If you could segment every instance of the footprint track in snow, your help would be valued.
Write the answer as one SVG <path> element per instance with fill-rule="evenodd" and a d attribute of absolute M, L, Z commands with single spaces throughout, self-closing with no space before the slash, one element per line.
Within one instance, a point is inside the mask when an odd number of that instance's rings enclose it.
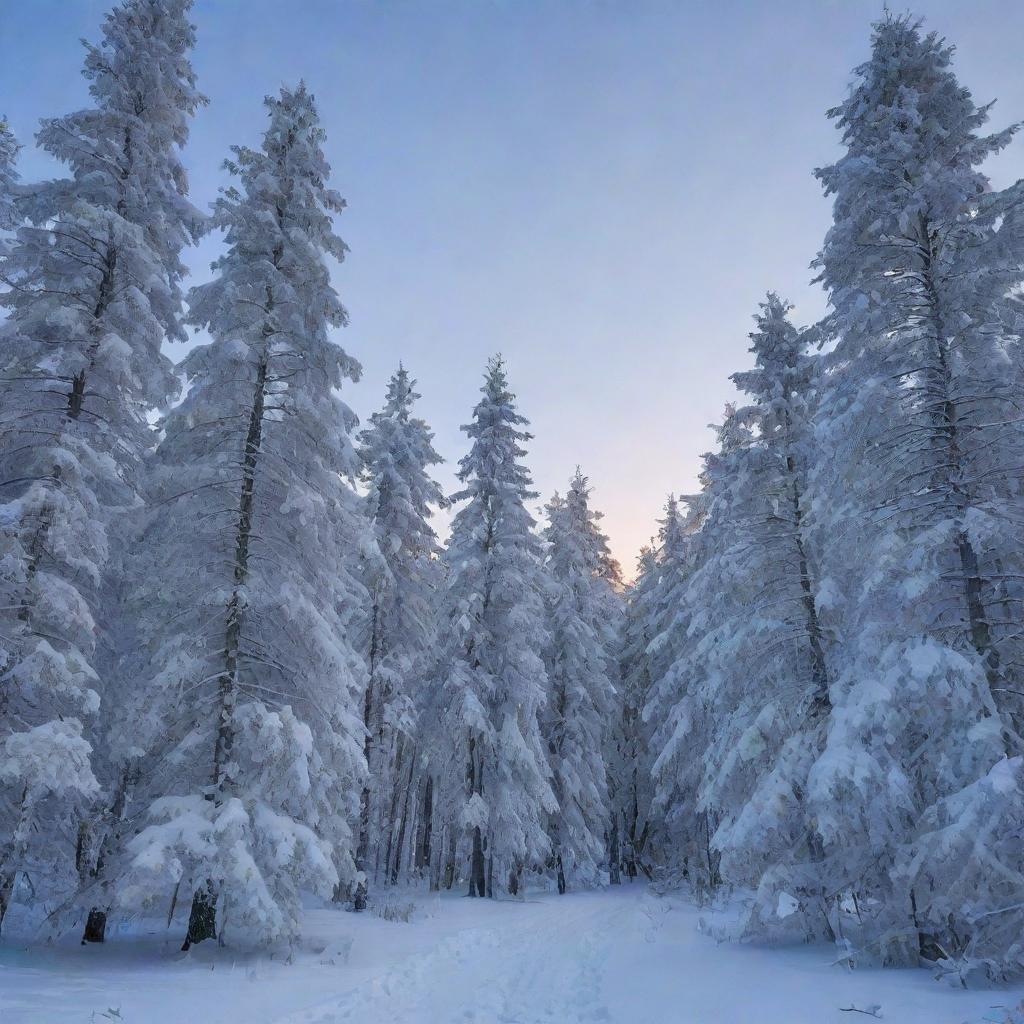
<path fill-rule="evenodd" d="M 593 914 L 568 914 L 555 929 L 539 933 L 520 920 L 503 921 L 492 928 L 468 928 L 442 941 L 434 950 L 410 956 L 333 1000 L 277 1019 L 273 1024 L 333 1024 L 381 1022 L 392 1024 L 588 1024 L 598 1024 L 611 1018 L 601 995 L 601 968 L 610 952 L 609 929 L 591 929 Z"/>

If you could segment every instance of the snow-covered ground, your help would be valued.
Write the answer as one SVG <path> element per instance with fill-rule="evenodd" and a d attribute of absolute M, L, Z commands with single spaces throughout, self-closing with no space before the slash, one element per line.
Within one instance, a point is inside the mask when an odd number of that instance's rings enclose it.
<path fill-rule="evenodd" d="M 80 947 L 71 941 L 47 948 L 0 945 L 0 1023 L 5 1024 L 173 1024 L 201 1021 L 205 1024 L 421 1024 L 829 1024 L 873 1019 L 853 1011 L 880 1005 L 881 1020 L 902 1024 L 975 1024 L 1006 1019 L 995 1007 L 1020 1004 L 1024 991 L 956 991 L 938 983 L 925 971 L 848 970 L 832 965 L 829 948 L 767 949 L 715 941 L 699 930 L 700 912 L 679 897 L 658 897 L 637 886 L 590 894 L 538 895 L 523 902 L 470 900 L 447 894 L 441 899 L 419 895 L 411 923 L 333 910 L 309 910 L 306 941 L 290 956 L 247 956 L 202 945 L 186 956 L 176 952 L 180 931 L 114 940 L 101 947 Z"/>

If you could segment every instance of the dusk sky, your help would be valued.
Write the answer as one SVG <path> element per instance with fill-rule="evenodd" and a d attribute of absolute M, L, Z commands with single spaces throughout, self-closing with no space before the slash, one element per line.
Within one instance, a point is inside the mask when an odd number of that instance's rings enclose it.
<path fill-rule="evenodd" d="M 371 3 L 318 0 L 197 0 L 195 68 L 210 103 L 195 119 L 187 155 L 194 202 L 205 209 L 226 179 L 219 166 L 232 143 L 258 144 L 265 123 L 262 96 L 303 77 L 319 101 L 335 186 L 350 203 L 338 226 L 352 253 L 334 277 L 352 320 L 338 340 L 364 365 L 364 380 L 347 388 L 346 398 L 364 420 L 381 402 L 386 378 L 401 359 L 419 380 L 421 407 L 448 462 L 439 475 L 449 490 L 487 355 L 504 353 L 513 387 L 535 434 L 528 461 L 542 499 L 564 486 L 578 463 L 589 476 L 616 554 L 631 575 L 638 549 L 651 535 L 667 492 L 691 492 L 712 434 L 706 429 L 733 394 L 728 375 L 747 366 L 750 319 L 766 289 L 775 289 L 795 302 L 797 323 L 819 318 L 825 303 L 808 267 L 830 222 L 830 208 L 811 172 L 838 154 L 838 134 L 824 112 L 844 97 L 853 67 L 867 56 L 871 21 L 883 11 L 878 1 L 712 3 L 446 0 Z M 30 144 L 38 120 L 85 104 L 79 37 L 96 40 L 109 0 L 0 0 L 0 108 L 25 146 L 20 167 L 25 180 L 56 171 Z M 956 70 L 979 102 L 995 99 L 993 126 L 1024 118 L 1024 4 L 1017 0 L 927 0 L 913 9 L 957 46 Z M 986 168 L 997 188 L 1024 176 L 1023 138 Z M 221 242 L 214 236 L 187 257 L 199 281 Z"/>

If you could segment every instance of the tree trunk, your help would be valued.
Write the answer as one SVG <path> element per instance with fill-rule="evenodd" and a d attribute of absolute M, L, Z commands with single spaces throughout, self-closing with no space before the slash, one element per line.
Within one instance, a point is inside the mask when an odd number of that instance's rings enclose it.
<path fill-rule="evenodd" d="M 369 840 L 369 816 L 370 790 L 368 785 L 363 786 L 360 799 L 360 822 L 355 861 L 355 867 L 364 877 L 357 883 L 353 896 L 353 911 L 359 912 L 365 909 L 367 900 L 367 887 Z M 370 743 L 368 734 L 364 744 L 364 755 L 369 765 Z M 370 690 L 368 686 L 366 700 L 366 712 L 368 717 L 370 708 Z"/>
<path fill-rule="evenodd" d="M 563 867 L 563 862 L 560 852 L 556 857 L 557 885 L 557 890 L 559 894 L 565 894 L 566 890 L 566 882 Z M 618 879 L 612 884 L 618 884 Z"/>
<path fill-rule="evenodd" d="M 457 848 L 455 831 L 449 824 L 448 829 L 448 843 L 447 854 L 445 859 L 444 876 L 444 886 L 446 890 L 450 891 L 454 884 L 456 872 L 456 854 Z"/>
<path fill-rule="evenodd" d="M 956 540 L 961 568 L 964 578 L 964 595 L 967 608 L 972 645 L 984 659 L 986 674 L 991 689 L 995 690 L 998 686 L 998 677 L 1000 665 L 998 652 L 993 645 L 990 628 L 982 597 L 982 580 L 980 574 L 978 557 L 974 547 L 963 530 L 958 530 Z"/>
<path fill-rule="evenodd" d="M 238 657 L 240 652 L 243 614 L 242 589 L 248 580 L 249 551 L 253 524 L 256 468 L 261 447 L 267 372 L 267 359 L 264 355 L 258 363 L 254 394 L 243 457 L 243 472 L 236 540 L 234 571 L 234 588 L 229 602 L 225 640 L 225 666 L 219 680 L 220 716 L 215 746 L 213 779 L 215 790 L 220 791 L 224 786 L 234 738 L 233 716 L 237 697 Z"/>
<path fill-rule="evenodd" d="M 486 895 L 485 874 L 485 861 L 481 829 L 477 826 L 473 830 L 471 865 L 468 895 L 472 897 L 482 897 Z"/>
<path fill-rule="evenodd" d="M 75 860 L 78 874 L 83 887 L 88 884 L 89 880 L 97 877 L 102 865 L 101 855 L 93 859 L 93 836 L 89 821 L 83 818 L 79 823 Z M 89 909 L 80 944 L 101 943 L 105 942 L 106 910 L 94 905 Z"/>
<path fill-rule="evenodd" d="M 107 920 L 107 912 L 96 907 L 92 907 L 88 914 L 81 941 L 82 946 L 91 943 L 105 943 L 105 931 Z"/>
<path fill-rule="evenodd" d="M 971 505 L 970 497 L 959 480 L 964 466 L 959 433 L 959 412 L 953 393 L 952 372 L 949 365 L 943 320 L 933 268 L 936 257 L 927 221 L 922 213 L 920 223 L 922 249 L 925 253 L 923 275 L 936 364 L 931 370 L 932 404 L 932 422 L 946 449 L 944 477 L 941 482 L 948 488 L 952 505 L 959 520 Z M 981 658 L 989 687 L 994 696 L 999 687 L 999 656 L 993 644 L 987 612 L 984 605 L 978 555 L 966 532 L 958 524 L 955 540 L 963 581 L 963 599 L 968 622 L 968 640 Z"/>
<path fill-rule="evenodd" d="M 720 855 L 713 848 L 710 841 L 710 822 L 708 812 L 704 811 L 701 816 L 705 834 L 705 849 L 707 869 L 708 887 L 712 890 L 717 888 L 722 883 L 719 869 L 720 861 Z"/>
<path fill-rule="evenodd" d="M 515 862 L 509 872 L 508 883 L 508 891 L 510 895 L 515 896 L 520 894 L 523 869 L 523 865 L 518 862 Z"/>
<path fill-rule="evenodd" d="M 92 855 L 94 837 L 88 822 L 84 821 L 80 824 L 79 843 L 76 852 L 76 866 L 83 882 L 100 880 L 101 905 L 95 905 L 90 908 L 80 944 L 104 942 L 109 906 L 109 883 L 103 879 L 103 868 L 113 850 L 118 846 L 121 840 L 121 827 L 124 821 L 132 787 L 137 778 L 138 766 L 131 762 L 122 769 L 113 802 L 101 823 L 104 827 L 95 858 Z"/>
<path fill-rule="evenodd" d="M 18 821 L 7 847 L 6 853 L 0 862 L 0 930 L 11 904 L 19 873 L 26 856 L 28 848 L 28 839 L 32 825 L 32 805 L 29 801 L 29 795 L 27 785 L 22 794 L 18 814 Z"/>
<path fill-rule="evenodd" d="M 3 923 L 12 900 L 15 884 L 17 877 L 17 872 L 13 871 L 7 871 L 0 875 L 0 931 L 2 931 Z"/>
<path fill-rule="evenodd" d="M 418 871 L 428 870 L 431 863 L 431 849 L 433 806 L 433 779 L 431 775 L 427 775 L 424 786 L 421 816 L 416 863 L 416 867 Z"/>
<path fill-rule="evenodd" d="M 430 892 L 440 892 L 441 882 L 443 869 L 442 865 L 445 833 L 443 824 L 441 824 L 437 836 L 438 841 L 435 847 L 428 866 L 428 888 Z"/>
<path fill-rule="evenodd" d="M 608 855 L 609 877 L 610 884 L 617 885 L 621 884 L 621 873 L 620 864 L 621 854 L 620 847 L 618 813 L 613 813 L 609 832 L 608 845 Z M 558 866 L 560 882 L 560 892 L 564 891 L 564 882 L 562 878 L 561 857 Z"/>
<path fill-rule="evenodd" d="M 391 885 L 396 885 L 399 877 L 406 837 L 409 810 L 411 779 L 403 786 L 401 780 L 397 784 L 405 790 L 399 827 L 393 862 L 390 869 L 389 880 Z M 409 759 L 411 764 L 413 759 Z"/>
<path fill-rule="evenodd" d="M 404 870 L 409 877 L 413 877 L 416 873 L 415 862 L 419 846 L 419 834 L 420 826 L 419 815 L 421 808 L 420 804 L 418 780 L 413 779 L 415 763 L 413 758 L 410 764 L 410 772 L 406 790 L 407 824 L 406 831 L 407 837 L 400 852 L 400 859 L 397 864 L 396 885 Z"/>
<path fill-rule="evenodd" d="M 631 841 L 631 847 L 630 862 L 633 873 L 631 879 L 638 877 L 638 873 L 642 872 L 649 880 L 653 880 L 652 872 L 643 861 L 643 857 L 650 831 L 650 822 L 646 821 L 638 837 Z"/>
<path fill-rule="evenodd" d="M 394 772 L 396 782 L 392 790 L 388 814 L 387 835 L 387 840 L 384 858 L 384 877 L 386 882 L 391 876 L 393 863 L 396 858 L 401 858 L 400 845 L 397 854 L 395 850 L 398 840 L 396 829 L 400 825 L 399 816 L 399 806 L 402 794 L 401 780 L 405 771 L 406 755 L 404 736 L 398 735 Z"/>
<path fill-rule="evenodd" d="M 89 332 L 91 336 L 86 352 L 89 370 L 93 369 L 104 331 L 100 327 L 98 321 L 107 309 L 113 297 L 114 289 L 114 279 L 118 258 L 117 248 L 110 244 L 108 239 L 108 245 L 104 259 L 104 266 L 92 315 L 93 320 Z M 69 419 L 78 420 L 83 410 L 86 393 L 87 370 L 84 366 L 72 378 L 71 388 L 68 394 L 66 414 Z"/>
<path fill-rule="evenodd" d="M 625 855 L 625 867 L 627 876 L 631 882 L 637 875 L 638 837 L 637 833 L 639 824 L 639 810 L 637 776 L 637 771 L 634 766 L 630 788 L 631 799 L 628 816 L 628 826 L 625 830 L 627 843 L 627 849 Z"/>
<path fill-rule="evenodd" d="M 216 913 L 217 895 L 212 881 L 208 880 L 204 886 L 195 890 L 191 906 L 187 934 L 181 950 L 187 952 L 193 944 L 209 939 L 216 938 Z"/>
<path fill-rule="evenodd" d="M 913 923 L 917 934 L 917 952 L 920 959 L 931 962 L 939 961 L 947 958 L 947 955 L 934 935 L 922 930 L 918 918 L 916 899 L 916 895 L 913 888 L 910 892 L 910 897 Z"/>
<path fill-rule="evenodd" d="M 484 845 L 483 836 L 479 826 L 475 826 L 473 832 L 469 887 L 469 896 L 485 897 L 486 892 Z M 468 791 L 470 797 L 482 793 L 482 770 L 478 763 L 475 737 L 471 736 L 469 740 L 469 753 L 467 769 Z"/>
<path fill-rule="evenodd" d="M 368 781 L 362 788 L 360 799 L 360 821 L 355 863 L 356 870 L 364 875 L 362 880 L 357 882 L 353 895 L 353 910 L 358 913 L 365 909 L 367 901 L 367 880 L 369 836 L 370 789 Z M 364 759 L 367 763 L 369 780 L 369 768 L 371 760 L 371 725 L 373 680 L 371 667 L 371 676 L 367 686 L 364 701 L 364 725 L 366 732 L 364 739 Z M 371 665 L 373 657 L 373 646 L 371 642 Z"/>
<path fill-rule="evenodd" d="M 219 803 L 230 783 L 228 775 L 234 737 L 234 715 L 238 683 L 238 661 L 241 645 L 243 614 L 242 592 L 248 578 L 249 554 L 254 512 L 255 474 L 261 447 L 268 365 L 265 353 L 258 362 L 254 392 L 243 456 L 243 469 L 233 575 L 234 587 L 229 601 L 225 637 L 224 669 L 219 676 L 219 717 L 214 752 L 212 777 L 213 790 L 207 798 Z M 216 917 L 217 891 L 213 880 L 207 880 L 206 884 L 194 891 L 187 933 L 182 950 L 187 951 L 193 943 L 216 937 Z"/>
<path fill-rule="evenodd" d="M 365 909 L 367 902 L 371 791 L 370 783 L 375 780 L 378 757 L 374 756 L 383 738 L 377 732 L 378 709 L 375 705 L 376 687 L 376 670 L 379 658 L 379 602 L 375 591 L 372 608 L 369 659 L 369 677 L 364 698 L 364 757 L 368 770 L 367 780 L 362 789 L 360 801 L 360 823 L 355 862 L 356 870 L 363 873 L 363 880 L 357 884 L 353 894 L 353 910 L 359 912 Z"/>
<path fill-rule="evenodd" d="M 802 603 L 811 655 L 811 674 L 814 687 L 813 704 L 815 712 L 825 713 L 831 710 L 828 675 L 821 627 L 814 596 L 814 587 L 811 580 L 809 562 L 804 545 L 801 498 L 794 457 L 787 452 L 787 467 L 791 480 L 791 501 Z"/>

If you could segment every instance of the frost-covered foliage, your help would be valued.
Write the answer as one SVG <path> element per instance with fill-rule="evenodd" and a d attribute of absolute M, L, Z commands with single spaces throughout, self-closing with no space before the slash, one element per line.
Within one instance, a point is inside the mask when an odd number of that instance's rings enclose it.
<path fill-rule="evenodd" d="M 354 577 L 358 552 L 373 557 L 375 546 L 350 482 L 360 467 L 349 436 L 356 420 L 337 392 L 346 378 L 357 378 L 360 367 L 332 340 L 331 330 L 345 325 L 346 314 L 329 280 L 328 257 L 341 261 L 347 249 L 332 225 L 345 203 L 326 183 L 330 173 L 313 96 L 301 85 L 266 100 L 270 121 L 260 150 L 236 146 L 227 166 L 237 180 L 215 203 L 213 223 L 224 230 L 228 250 L 214 264 L 215 278 L 190 293 L 190 322 L 209 331 L 213 340 L 194 349 L 180 365 L 189 385 L 186 398 L 165 417 L 150 479 L 151 512 L 131 569 L 137 584 L 131 611 L 140 637 L 137 657 L 128 661 L 122 757 L 139 761 L 136 829 L 122 856 L 119 902 L 127 906 L 165 899 L 179 884 L 193 899 L 188 942 L 209 936 L 215 908 L 218 932 L 229 926 L 244 940 L 294 935 L 304 888 L 326 895 L 355 879 L 353 830 L 365 771 L 361 706 L 366 667 L 350 639 L 367 596 Z"/>
<path fill-rule="evenodd" d="M 370 417 L 370 427 L 361 433 L 359 453 L 368 490 L 367 507 L 383 560 L 374 564 L 364 649 L 370 677 L 363 705 L 369 778 L 362 799 L 359 850 L 360 869 L 373 872 L 375 882 L 396 881 L 405 861 L 403 856 L 407 837 L 411 839 L 410 816 L 416 812 L 416 794 L 420 780 L 417 724 L 425 703 L 424 676 L 436 639 L 436 604 L 440 582 L 439 544 L 429 521 L 433 509 L 446 505 L 445 496 L 428 471 L 443 460 L 434 449 L 428 424 L 411 413 L 418 397 L 416 383 L 402 366 L 389 380 L 384 408 Z"/>
<path fill-rule="evenodd" d="M 768 884 L 784 874 L 790 889 L 809 899 L 821 895 L 817 881 L 798 878 L 800 870 L 789 863 L 820 859 L 820 844 L 802 805 L 806 774 L 827 714 L 829 678 L 824 635 L 815 600 L 818 588 L 805 519 L 806 468 L 809 458 L 809 395 L 814 373 L 804 338 L 787 319 L 787 304 L 769 293 L 752 336 L 755 369 L 733 376 L 738 387 L 751 397 L 751 405 L 730 412 L 720 432 L 720 451 L 707 459 L 705 477 L 707 512 L 699 538 L 699 561 L 682 596 L 689 630 L 696 639 L 675 663 L 668 678 L 680 694 L 671 736 L 659 754 L 659 798 L 667 800 L 666 784 L 692 794 L 705 825 L 706 854 L 721 857 L 716 870 L 734 882 L 761 887 L 774 919 L 775 895 Z M 812 934 L 822 917 L 815 903 Z M 701 767 L 696 777 L 692 765 L 696 750 Z"/>
<path fill-rule="evenodd" d="M 715 826 L 714 817 L 698 800 L 704 769 L 703 755 L 713 740 L 715 723 L 708 706 L 694 697 L 697 681 L 689 676 L 690 663 L 697 655 L 701 609 L 686 601 L 694 574 L 698 572 L 717 534 L 705 527 L 713 508 L 715 455 L 707 455 L 701 479 L 705 489 L 700 495 L 686 499 L 688 510 L 684 517 L 675 498 L 668 501 L 653 562 L 654 578 L 638 597 L 637 614 L 648 606 L 647 649 L 634 651 L 626 672 L 643 672 L 647 686 L 642 711 L 643 756 L 653 781 L 649 812 L 650 839 L 660 857 L 660 870 L 672 877 L 682 874 L 699 893 L 719 883 L 718 854 L 712 850 L 710 838 Z M 734 410 L 727 408 L 726 427 L 717 431 L 724 451 L 730 446 L 728 429 Z"/>
<path fill-rule="evenodd" d="M 827 354 L 812 360 L 780 301 L 770 294 L 753 337 L 756 369 L 733 377 L 751 404 L 729 412 L 705 468 L 701 518 L 690 539 L 691 572 L 668 629 L 652 626 L 648 654 L 670 647 L 671 667 L 654 672 L 647 716 L 654 722 L 656 806 L 680 867 L 692 880 L 703 838 L 709 874 L 756 890 L 746 929 L 757 936 L 831 936 L 847 950 L 891 962 L 940 961 L 952 971 L 999 976 L 1022 970 L 1024 873 L 1021 827 L 1022 500 L 1020 283 L 1024 275 L 1021 186 L 993 194 L 978 164 L 1009 142 L 1014 129 L 982 137 L 987 114 L 952 75 L 950 48 L 907 18 L 887 15 L 875 27 L 871 58 L 859 68 L 848 99 L 830 113 L 843 132 L 844 154 L 817 174 L 834 200 L 834 223 L 816 262 L 832 306 L 818 333 Z"/>
<path fill-rule="evenodd" d="M 446 833 L 437 853 L 449 859 L 444 870 L 450 875 L 469 856 L 469 894 L 480 896 L 519 891 L 524 871 L 544 866 L 552 850 L 546 829 L 548 816 L 558 809 L 538 717 L 546 702 L 548 685 L 541 653 L 549 637 L 545 626 L 541 545 L 525 503 L 536 496 L 522 461 L 529 436 L 509 390 L 504 363 L 497 357 L 489 363 L 472 422 L 463 428 L 472 441 L 470 452 L 460 461 L 459 476 L 465 487 L 452 500 L 465 502 L 455 516 L 445 558 L 448 577 L 442 612 L 444 627 L 436 672 L 440 691 L 436 719 L 439 736 L 434 750 L 441 800 L 440 818 Z"/>
<path fill-rule="evenodd" d="M 340 394 L 360 368 L 332 339 L 347 318 L 329 275 L 347 251 L 333 225 L 345 202 L 333 191 L 314 100 L 303 85 L 267 100 L 270 122 L 259 150 L 239 146 L 225 166 L 234 178 L 207 219 L 190 205 L 180 152 L 202 99 L 191 66 L 191 0 L 122 0 L 85 56 L 90 107 L 43 123 L 36 141 L 67 177 L 24 186 L 14 170 L 19 145 L 0 121 L 0 793 L 0 923 L 87 918 L 83 941 L 102 941 L 107 913 L 190 908 L 185 946 L 215 936 L 248 943 L 293 940 L 310 893 L 361 909 L 380 899 L 369 890 L 428 875 L 432 888 L 467 880 L 471 896 L 518 894 L 532 876 L 574 889 L 644 876 L 703 895 L 722 886 L 745 890 L 742 932 L 753 939 L 833 939 L 844 961 L 926 962 L 964 983 L 1024 973 L 1024 350 L 1024 182 L 994 193 L 982 165 L 1011 142 L 1017 126 L 986 136 L 988 113 L 954 77 L 951 48 L 907 17 L 883 15 L 845 101 L 830 112 L 843 141 L 837 161 L 815 173 L 833 202 L 833 223 L 814 265 L 830 304 L 822 323 L 798 330 L 786 302 L 769 292 L 751 333 L 753 367 L 732 377 L 742 398 L 728 407 L 694 495 L 670 501 L 632 587 L 624 589 L 579 470 L 538 531 L 524 449 L 529 435 L 498 358 L 490 362 L 471 424 L 450 540 L 440 546 L 430 516 L 447 503 L 431 473 L 441 460 L 403 367 L 354 446 L 357 421 Z M 225 232 L 222 252 L 182 318 L 183 251 L 209 226 Z M 163 351 L 187 322 L 203 336 L 177 368 Z"/>
<path fill-rule="evenodd" d="M 615 786 L 613 796 L 620 828 L 620 859 L 630 879 L 639 871 L 650 877 L 655 866 L 684 865 L 690 858 L 676 846 L 666 849 L 668 819 L 676 805 L 688 821 L 694 816 L 693 805 L 682 810 L 678 792 L 661 786 L 664 797 L 658 804 L 653 763 L 674 727 L 671 714 L 679 698 L 670 671 L 687 640 L 682 597 L 693 565 L 694 535 L 702 520 L 703 498 L 686 499 L 691 506 L 685 515 L 676 497 L 669 495 L 655 543 L 641 552 L 636 580 L 628 592 L 620 639 L 619 669 L 621 690 L 614 746 L 608 757 Z M 671 841 L 676 845 L 679 833 Z"/>
<path fill-rule="evenodd" d="M 66 891 L 74 867 L 90 870 L 90 842 L 75 842 L 87 801 L 98 794 L 86 734 L 95 742 L 99 690 L 97 633 L 117 631 L 110 609 L 108 562 L 120 534 L 111 524 L 139 503 L 137 484 L 140 461 L 153 442 L 146 414 L 176 390 L 170 362 L 160 349 L 165 338 L 181 338 L 180 250 L 195 239 L 202 219 L 186 199 L 187 178 L 179 156 L 192 114 L 201 102 L 188 58 L 194 38 L 187 0 L 129 0 L 107 15 L 100 45 L 87 45 L 84 71 L 93 105 L 64 117 L 44 120 L 36 138 L 40 147 L 68 168 L 68 177 L 16 188 L 14 218 L 18 228 L 0 267 L 7 318 L 0 326 L 0 603 L 0 742 L 7 752 L 0 789 L 0 917 L 20 872 L 31 865 L 33 883 L 52 892 Z M 10 153 L 9 135 L 4 133 L 0 165 Z M 7 167 L 0 171 L 0 187 L 11 183 Z M 0 215 L 12 227 L 9 204 Z"/>
<path fill-rule="evenodd" d="M 590 508 L 588 482 L 578 469 L 564 498 L 556 494 L 547 507 L 547 616 L 549 635 L 544 654 L 548 683 L 548 700 L 542 718 L 558 809 L 549 817 L 549 830 L 559 892 L 569 887 L 593 886 L 607 879 L 606 832 L 612 819 L 605 757 L 609 742 L 609 726 L 617 699 L 612 677 L 620 605 L 612 587 L 621 574 L 609 555 L 606 536 L 599 529 L 600 514 Z"/>
<path fill-rule="evenodd" d="M 1018 813 L 1022 704 L 1021 585 L 1024 568 L 1019 540 L 1024 434 L 1020 420 L 1021 349 L 1007 292 L 1021 280 L 1021 238 L 1011 205 L 1021 196 L 993 194 L 977 165 L 1009 142 L 1013 129 L 982 136 L 989 108 L 977 106 L 950 69 L 951 48 L 906 19 L 888 16 L 876 26 L 871 59 L 859 68 L 850 97 L 831 113 L 844 134 L 845 155 L 817 174 L 834 200 L 834 223 L 817 262 L 833 306 L 827 325 L 837 340 L 822 389 L 812 501 L 827 588 L 843 594 L 835 611 L 845 655 L 835 682 L 826 746 L 809 779 L 815 817 L 833 867 L 829 879 L 833 892 L 856 886 L 877 904 L 870 932 L 888 959 L 1001 955 L 1020 968 L 1020 950 L 987 935 L 1016 916 L 1018 934 L 1024 929 L 1024 913 L 1005 910 L 1007 892 L 1024 892 L 1024 848 L 1001 858 L 998 869 L 986 858 L 964 855 L 976 837 L 979 814 L 1008 827 Z M 952 908 L 947 897 L 953 886 L 972 895 Z"/>
<path fill-rule="evenodd" d="M 20 146 L 4 119 L 0 116 L 0 257 L 6 252 L 5 234 L 14 230 L 19 220 L 15 199 L 15 192 L 18 179 L 16 161 Z"/>

